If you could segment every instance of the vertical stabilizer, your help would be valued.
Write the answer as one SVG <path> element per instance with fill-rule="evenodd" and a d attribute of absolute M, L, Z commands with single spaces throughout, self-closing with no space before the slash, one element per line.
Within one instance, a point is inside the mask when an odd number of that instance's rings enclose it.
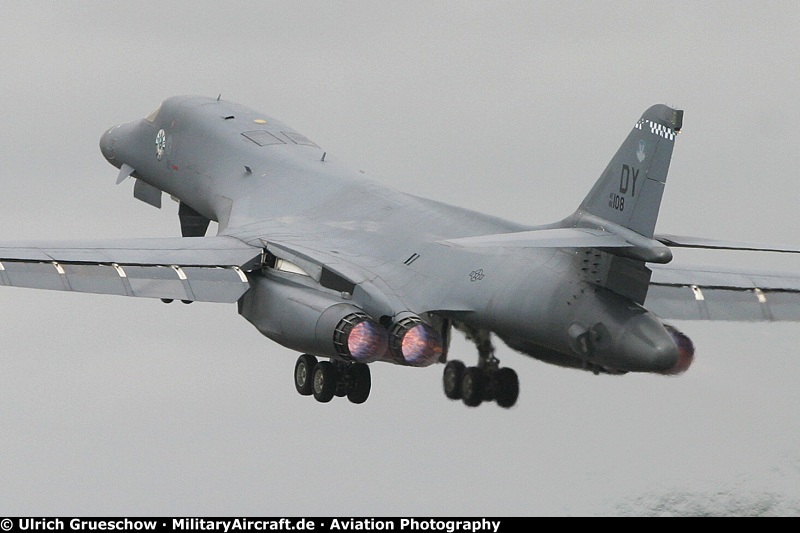
<path fill-rule="evenodd" d="M 648 238 L 652 239 L 663 194 L 676 136 L 682 127 L 683 111 L 658 104 L 647 109 L 627 137 L 579 208 L 580 213 L 593 215 L 633 231 Z"/>

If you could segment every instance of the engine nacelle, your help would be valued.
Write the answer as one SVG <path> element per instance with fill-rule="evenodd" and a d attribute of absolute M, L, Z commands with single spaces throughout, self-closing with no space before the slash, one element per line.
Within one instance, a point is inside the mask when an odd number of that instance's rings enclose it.
<path fill-rule="evenodd" d="M 388 333 L 386 329 L 366 315 L 360 308 L 345 300 L 321 291 L 293 284 L 284 283 L 261 277 L 239 302 L 239 313 L 256 327 L 265 336 L 290 349 L 314 355 L 368 363 L 388 356 Z"/>
<path fill-rule="evenodd" d="M 648 372 L 667 375 L 676 375 L 685 372 L 693 362 L 694 350 L 692 341 L 673 327 L 665 325 L 657 316 L 611 291 L 596 288 L 584 291 L 578 301 L 571 306 L 573 322 L 567 330 L 569 345 L 572 351 L 592 369 L 602 368 L 609 372 Z"/>

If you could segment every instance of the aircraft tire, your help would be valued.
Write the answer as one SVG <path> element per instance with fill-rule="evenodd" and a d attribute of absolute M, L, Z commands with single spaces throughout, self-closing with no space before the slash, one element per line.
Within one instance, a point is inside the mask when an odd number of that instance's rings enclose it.
<path fill-rule="evenodd" d="M 312 380 L 314 368 L 317 363 L 317 359 L 313 355 L 303 354 L 298 357 L 295 367 L 294 374 L 294 379 L 297 392 L 304 396 L 312 395 Z"/>
<path fill-rule="evenodd" d="M 337 371 L 334 365 L 329 361 L 320 361 L 314 368 L 312 376 L 312 389 L 314 398 L 321 403 L 326 403 L 331 401 L 335 394 L 338 380 Z"/>
<path fill-rule="evenodd" d="M 499 406 L 505 408 L 509 408 L 516 404 L 519 393 L 519 381 L 516 372 L 510 368 L 501 368 L 496 371 L 494 378 L 496 383 L 496 401 Z"/>
<path fill-rule="evenodd" d="M 349 385 L 346 379 L 342 379 L 343 377 L 339 372 L 339 378 L 337 381 L 337 385 L 334 394 L 335 397 L 343 397 L 347 396 L 348 392 Z"/>
<path fill-rule="evenodd" d="M 357 404 L 363 403 L 368 399 L 371 388 L 371 375 L 369 365 L 362 363 L 355 363 L 348 368 L 349 380 L 349 385 L 347 395 L 348 400 L 352 403 Z"/>
<path fill-rule="evenodd" d="M 464 404 L 471 407 L 476 407 L 480 405 L 484 398 L 484 393 L 486 377 L 482 369 L 475 367 L 469 367 L 464 372 L 461 383 L 461 393 Z"/>
<path fill-rule="evenodd" d="M 463 362 L 456 360 L 450 360 L 445 366 L 443 373 L 443 387 L 446 397 L 453 400 L 461 399 L 461 391 L 462 379 L 466 368 Z"/>

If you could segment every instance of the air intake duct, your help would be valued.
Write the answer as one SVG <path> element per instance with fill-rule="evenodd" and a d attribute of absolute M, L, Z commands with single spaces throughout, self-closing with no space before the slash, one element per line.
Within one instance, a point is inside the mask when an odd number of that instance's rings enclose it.
<path fill-rule="evenodd" d="M 239 313 L 256 326 L 261 333 L 283 346 L 296 351 L 313 355 L 368 363 L 376 360 L 388 358 L 388 331 L 369 317 L 362 309 L 333 295 L 313 289 L 266 278 L 258 278 L 253 286 L 239 301 Z"/>

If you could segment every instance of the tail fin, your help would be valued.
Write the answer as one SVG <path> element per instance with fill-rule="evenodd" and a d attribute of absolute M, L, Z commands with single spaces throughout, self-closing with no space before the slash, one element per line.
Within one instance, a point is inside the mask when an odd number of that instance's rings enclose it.
<path fill-rule="evenodd" d="M 683 111 L 658 104 L 647 109 L 634 127 L 579 208 L 580 212 L 587 213 L 629 229 L 648 238 L 653 238 L 654 231 L 673 150 L 676 135 L 682 127 Z"/>

